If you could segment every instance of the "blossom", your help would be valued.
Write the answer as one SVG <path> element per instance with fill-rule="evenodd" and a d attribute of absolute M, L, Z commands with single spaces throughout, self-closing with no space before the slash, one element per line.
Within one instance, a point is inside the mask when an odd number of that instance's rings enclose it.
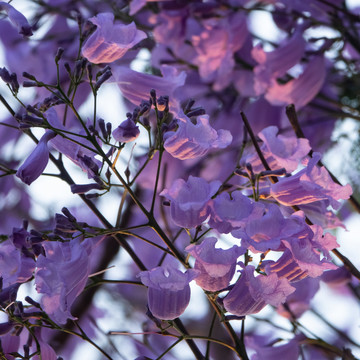
<path fill-rule="evenodd" d="M 221 181 L 214 181 L 207 183 L 204 179 L 196 177 L 189 176 L 187 183 L 182 179 L 175 180 L 171 187 L 162 191 L 159 195 L 167 197 L 171 201 L 170 205 L 171 217 L 175 224 L 181 227 L 188 228 L 193 228 L 205 221 L 210 212 L 209 201 L 221 185 Z"/>
<path fill-rule="evenodd" d="M 3 286 L 6 287 L 16 283 L 23 283 L 32 277 L 33 272 L 35 268 L 35 263 L 34 259 L 22 253 L 21 250 L 14 246 L 13 242 L 10 239 L 0 243 L 0 276 L 3 282 Z"/>
<path fill-rule="evenodd" d="M 208 19 L 202 22 L 203 28 L 200 33 L 192 36 L 192 43 L 196 52 L 196 56 L 192 62 L 199 67 L 199 74 L 203 81 L 208 82 L 214 82 L 213 89 L 219 91 L 229 85 L 232 79 L 232 71 L 235 65 L 233 54 L 242 47 L 249 35 L 247 28 L 246 17 L 241 13 L 237 13 L 221 20 L 214 18 Z"/>
<path fill-rule="evenodd" d="M 133 22 L 128 25 L 114 23 L 114 17 L 113 13 L 101 13 L 94 17 L 88 19 L 98 27 L 93 34 L 86 41 L 82 49 L 83 56 L 93 63 L 110 63 L 124 56 L 127 51 L 142 40 L 146 38 L 146 34 L 144 32 L 137 29 L 135 23 Z"/>
<path fill-rule="evenodd" d="M 316 56 L 308 63 L 303 72 L 299 77 L 291 80 L 285 84 L 279 84 L 275 81 L 267 91 L 265 98 L 273 105 L 279 106 L 283 105 L 294 104 L 298 110 L 299 109 L 307 104 L 315 97 L 322 87 L 324 83 L 326 74 L 325 67 L 325 59 L 321 56 Z"/>
<path fill-rule="evenodd" d="M 232 136 L 228 130 L 219 130 L 217 131 L 210 126 L 209 121 L 209 115 L 198 115 L 195 125 L 187 116 L 184 120 L 178 120 L 178 128 L 175 132 L 171 131 L 164 133 L 164 149 L 174 157 L 182 160 L 189 159 L 194 159 L 203 156 L 211 149 L 228 147 L 232 140 Z"/>
<path fill-rule="evenodd" d="M 81 293 L 85 286 L 90 272 L 89 261 L 90 250 L 88 241 L 80 242 L 78 239 L 74 239 L 69 242 L 47 242 L 43 244 L 46 256 L 40 255 L 37 261 L 37 267 L 35 275 L 36 291 L 42 294 L 41 305 L 44 311 L 56 322 L 62 324 L 66 323 L 67 319 L 76 319 L 70 312 L 71 306 L 77 296 Z"/>
<path fill-rule="evenodd" d="M 295 291 L 295 288 L 291 286 L 286 278 L 279 278 L 274 272 L 267 276 L 261 275 L 255 277 L 253 273 L 255 268 L 254 266 L 248 265 L 243 269 L 241 276 L 234 286 L 222 301 L 226 310 L 235 315 L 242 316 L 257 313 L 261 310 L 268 304 L 270 304 L 276 307 L 285 302 L 288 295 Z"/>
<path fill-rule="evenodd" d="M 260 44 L 254 47 L 251 52 L 252 57 L 259 63 L 254 69 L 255 78 L 254 79 L 254 87 L 257 95 L 263 94 L 276 80 L 286 74 L 288 70 L 299 62 L 304 53 L 306 43 L 302 35 L 302 30 L 298 29 L 291 38 L 284 42 L 277 48 L 270 52 L 265 52 Z"/>
<path fill-rule="evenodd" d="M 254 252 L 263 252 L 269 249 L 278 250 L 281 248 L 281 240 L 300 236 L 304 236 L 312 231 L 306 223 L 305 224 L 303 213 L 299 212 L 294 214 L 289 218 L 285 218 L 276 204 L 271 204 L 262 217 L 248 220 L 243 229 L 236 229 L 231 232 L 234 237 L 242 239 L 242 246 L 247 246 Z"/>
<path fill-rule="evenodd" d="M 234 275 L 237 258 L 246 251 L 235 245 L 232 247 L 226 250 L 219 248 L 215 248 L 215 246 L 217 239 L 213 237 L 205 238 L 200 245 L 190 245 L 185 249 L 196 259 L 195 264 L 195 269 L 201 273 L 196 277 L 195 282 L 204 289 L 210 291 L 217 291 L 226 288 Z"/>
<path fill-rule="evenodd" d="M 294 136 L 285 136 L 278 133 L 279 129 L 275 126 L 271 126 L 262 130 L 258 135 L 263 142 L 262 151 L 267 160 L 271 169 L 274 170 L 280 168 L 285 168 L 289 173 L 297 169 L 299 163 L 309 152 L 311 148 L 307 139 L 298 138 Z"/>
<path fill-rule="evenodd" d="M 128 119 L 124 121 L 113 131 L 112 135 L 116 141 L 126 143 L 134 140 L 139 136 L 140 132 L 139 128 L 132 119 Z"/>
<path fill-rule="evenodd" d="M 34 150 L 25 161 L 17 171 L 16 176 L 20 178 L 23 182 L 29 185 L 39 177 L 42 173 L 46 167 L 49 159 L 49 150 L 47 144 L 49 140 L 53 139 L 56 135 L 53 131 L 48 131 L 40 138 L 39 142 Z"/>
<path fill-rule="evenodd" d="M 270 193 L 272 197 L 282 204 L 289 206 L 306 204 L 322 200 L 326 200 L 335 209 L 339 209 L 340 203 L 336 200 L 344 199 L 348 199 L 352 192 L 351 186 L 348 184 L 344 186 L 339 185 L 334 182 L 327 171 L 324 167 L 318 167 L 317 164 L 321 157 L 319 153 L 314 153 L 313 158 L 309 160 L 307 166 L 296 174 L 289 177 L 280 178 L 278 182 L 271 185 Z"/>
<path fill-rule="evenodd" d="M 137 106 L 143 100 L 148 100 L 150 91 L 155 88 L 157 96 L 169 96 L 170 100 L 170 109 L 174 108 L 178 109 L 178 105 L 173 96 L 174 90 L 185 84 L 186 74 L 184 71 L 180 72 L 174 67 L 166 65 L 162 65 L 160 69 L 163 76 L 162 77 L 143 73 L 132 70 L 127 67 L 116 66 L 111 69 L 116 82 L 125 98 Z"/>
<path fill-rule="evenodd" d="M 184 273 L 179 270 L 167 265 L 168 266 L 163 266 L 154 268 L 149 271 L 143 271 L 138 275 L 144 285 L 148 286 L 148 305 L 151 312 L 157 318 L 165 320 L 172 320 L 180 316 L 185 310 L 190 300 L 190 288 L 189 283 L 199 274 L 195 269 L 189 269 Z"/>
<path fill-rule="evenodd" d="M 221 233 L 229 233 L 229 232 L 239 228 L 244 228 L 248 221 L 260 218 L 263 214 L 264 208 L 261 203 L 255 203 L 239 191 L 235 191 L 231 195 L 225 192 L 217 196 L 211 203 L 211 216 L 209 221 L 209 225 Z"/>
<path fill-rule="evenodd" d="M 25 38 L 25 36 L 29 36 L 33 35 L 31 27 L 28 22 L 24 15 L 18 11 L 11 5 L 8 3 L 0 1 L 0 11 L 4 11 L 8 16 L 12 24 L 16 26 L 19 32 L 19 34 L 22 34 Z"/>

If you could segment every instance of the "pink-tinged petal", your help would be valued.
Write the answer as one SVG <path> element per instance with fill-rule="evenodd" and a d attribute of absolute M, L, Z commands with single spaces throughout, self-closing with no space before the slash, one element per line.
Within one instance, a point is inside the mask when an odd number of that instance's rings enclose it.
<path fill-rule="evenodd" d="M 178 129 L 174 132 L 166 132 L 164 135 L 164 147 L 166 151 L 176 158 L 183 160 L 197 158 L 203 156 L 211 149 L 227 147 L 232 141 L 232 137 L 229 131 L 225 130 L 219 130 L 217 131 L 210 126 L 208 115 L 202 115 L 197 117 L 196 125 L 186 117 L 184 121 L 178 121 Z"/>
<path fill-rule="evenodd" d="M 311 148 L 307 139 L 300 139 L 293 136 L 288 136 L 278 135 L 278 128 L 275 126 L 270 126 L 261 131 L 258 135 L 263 141 L 265 145 L 263 149 L 265 157 L 269 157 L 275 159 L 275 164 L 270 165 L 270 169 L 285 168 L 288 173 L 296 170 L 300 162 L 309 152 Z"/>
<path fill-rule="evenodd" d="M 226 288 L 234 275 L 237 258 L 241 255 L 245 253 L 245 249 L 242 249 L 237 246 L 233 246 L 232 248 L 226 250 L 219 248 L 214 248 L 217 241 L 217 238 L 205 238 L 200 245 L 189 245 L 186 249 L 196 260 L 195 265 L 195 269 L 200 271 L 199 276 L 195 279 L 196 283 L 204 289 L 210 291 L 217 291 Z"/>
<path fill-rule="evenodd" d="M 321 157 L 319 153 L 314 153 L 313 158 L 309 160 L 307 167 L 295 174 L 289 177 L 279 179 L 278 183 L 272 185 L 270 192 L 272 197 L 282 204 L 289 206 L 306 204 L 322 200 L 327 200 L 334 209 L 338 209 L 340 206 L 339 199 L 348 199 L 352 192 L 351 186 L 348 184 L 344 186 L 339 185 L 334 182 L 327 171 L 324 167 L 318 167 L 317 164 Z"/>
<path fill-rule="evenodd" d="M 274 306 L 278 306 L 286 301 L 287 296 L 294 292 L 295 288 L 291 286 L 287 280 L 279 278 L 275 273 L 268 276 L 262 275 L 254 276 L 254 266 L 248 265 L 244 269 L 240 278 L 235 285 L 230 291 L 223 301 L 225 309 L 231 313 L 239 316 L 243 316 L 256 313 L 263 309 L 267 304 L 271 304 Z"/>
<path fill-rule="evenodd" d="M 137 30 L 136 26 L 133 22 L 127 25 L 124 24 L 114 23 L 114 15 L 111 13 L 102 13 L 94 17 L 89 19 L 97 28 L 93 34 L 86 41 L 82 49 L 82 55 L 91 62 L 98 64 L 99 63 L 110 63 L 123 57 L 126 52 L 142 40 L 146 38 L 146 35 L 143 31 Z"/>
<path fill-rule="evenodd" d="M 298 29 L 290 39 L 283 43 L 276 49 L 270 52 L 265 52 L 260 44 L 254 47 L 251 52 L 252 56 L 259 64 L 254 68 L 255 78 L 255 90 L 257 95 L 263 94 L 272 84 L 274 80 L 281 77 L 286 74 L 286 72 L 300 61 L 304 53 L 306 43 L 302 35 L 302 30 Z"/>
<path fill-rule="evenodd" d="M 315 97 L 322 87 L 324 82 L 326 73 L 325 66 L 325 59 L 321 56 L 317 56 L 309 62 L 304 71 L 298 78 L 294 79 L 283 85 L 273 82 L 272 86 L 269 87 L 266 93 L 265 97 L 271 104 L 279 106 L 293 103 L 299 109 L 307 104 Z"/>

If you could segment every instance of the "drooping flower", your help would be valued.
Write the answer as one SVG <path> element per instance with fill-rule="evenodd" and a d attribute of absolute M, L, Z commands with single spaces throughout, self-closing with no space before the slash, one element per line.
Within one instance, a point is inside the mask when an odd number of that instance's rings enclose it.
<path fill-rule="evenodd" d="M 37 268 L 35 276 L 36 290 L 42 294 L 41 305 L 44 311 L 56 322 L 61 324 L 65 324 L 68 318 L 75 319 L 70 312 L 72 304 L 76 298 L 83 290 L 87 281 L 90 270 L 89 263 L 89 254 L 91 250 L 88 239 L 80 243 L 79 239 L 74 239 L 69 242 L 48 242 L 44 243 L 45 252 L 46 256 L 40 255 L 37 261 Z"/>
<path fill-rule="evenodd" d="M 204 289 L 210 291 L 217 291 L 226 288 L 234 275 L 236 264 L 236 259 L 246 251 L 235 245 L 233 247 L 226 250 L 219 248 L 215 248 L 215 246 L 217 239 L 213 237 L 210 238 L 205 238 L 200 245 L 190 245 L 185 249 L 196 259 L 194 268 L 200 272 L 200 273 L 195 280 L 197 284 Z"/>
<path fill-rule="evenodd" d="M 29 185 L 39 177 L 42 173 L 46 167 L 49 159 L 48 141 L 54 138 L 57 134 L 52 131 L 47 131 L 41 138 L 35 149 L 33 151 L 17 171 L 16 176 L 20 178 L 23 182 Z"/>
<path fill-rule="evenodd" d="M 178 120 L 178 128 L 175 132 L 171 131 L 164 133 L 164 149 L 174 157 L 182 160 L 189 159 L 194 159 L 203 156 L 211 149 L 228 147 L 232 140 L 232 136 L 228 130 L 219 130 L 217 131 L 210 126 L 209 121 L 209 115 L 202 115 L 197 117 L 196 124 L 193 123 L 190 119 L 186 117 L 182 120 Z"/>
<path fill-rule="evenodd" d="M 332 180 L 327 170 L 323 167 L 318 167 L 317 164 L 322 156 L 318 153 L 314 153 L 313 158 L 309 160 L 306 168 L 291 176 L 290 177 L 280 178 L 278 182 L 272 185 L 270 191 L 271 196 L 284 205 L 290 206 L 306 204 L 322 200 L 326 200 L 334 209 L 338 209 L 340 206 L 339 199 L 348 199 L 352 192 L 351 186 L 348 184 L 345 186 L 338 185 Z"/>
<path fill-rule="evenodd" d="M 159 194 L 170 200 L 171 204 L 170 205 L 171 217 L 176 225 L 186 228 L 193 228 L 205 221 L 210 212 L 209 201 L 221 185 L 221 181 L 214 181 L 207 183 L 204 179 L 191 176 L 189 176 L 187 183 L 182 179 L 177 179 L 169 189 L 165 189 Z"/>
<path fill-rule="evenodd" d="M 257 95 L 260 95 L 266 92 L 269 87 L 279 78 L 286 74 L 286 72 L 300 61 L 304 53 L 306 43 L 302 35 L 302 29 L 299 28 L 290 39 L 284 42 L 276 49 L 270 52 L 265 52 L 260 44 L 254 47 L 251 52 L 252 56 L 259 64 L 254 68 L 255 78 L 254 88 Z"/>
<path fill-rule="evenodd" d="M 231 313 L 238 316 L 244 316 L 257 313 L 263 309 L 268 303 L 276 307 L 285 302 L 288 295 L 295 291 L 295 288 L 291 286 L 287 279 L 278 277 L 275 273 L 270 274 L 266 276 L 262 275 L 254 276 L 254 266 L 248 265 L 243 269 L 241 276 L 234 286 L 222 301 L 226 310 Z"/>
<path fill-rule="evenodd" d="M 13 25 L 15 25 L 19 32 L 19 34 L 22 34 L 25 38 L 25 36 L 29 36 L 33 35 L 31 27 L 28 22 L 24 15 L 18 11 L 11 5 L 8 3 L 0 1 L 0 11 L 3 11 L 8 15 L 9 19 Z"/>
<path fill-rule="evenodd" d="M 316 56 L 309 62 L 301 75 L 297 78 L 291 80 L 285 84 L 278 84 L 276 81 L 267 91 L 265 98 L 273 105 L 279 106 L 293 104 L 299 109 L 307 104 L 315 97 L 322 87 L 324 83 L 326 74 L 324 57 L 320 56 Z"/>
<path fill-rule="evenodd" d="M 134 22 L 127 25 L 124 24 L 114 23 L 114 13 L 101 13 L 96 16 L 89 19 L 97 28 L 93 34 L 86 41 L 82 49 L 83 56 L 93 63 L 110 63 L 124 56 L 127 51 L 142 40 L 146 38 L 146 34 L 142 31 L 138 30 Z"/>
<path fill-rule="evenodd" d="M 248 37 L 249 33 L 247 27 L 246 17 L 241 13 L 236 13 L 223 19 L 213 18 L 207 19 L 202 22 L 203 27 L 200 33 L 192 36 L 191 40 L 197 55 L 192 62 L 199 67 L 199 74 L 204 82 L 214 82 L 213 87 L 215 91 L 220 91 L 230 84 L 232 80 L 232 71 L 235 65 L 234 57 L 234 53 L 242 47 Z"/>
<path fill-rule="evenodd" d="M 166 266 L 156 267 L 149 271 L 143 271 L 138 275 L 144 285 L 148 286 L 148 305 L 151 312 L 157 318 L 165 320 L 172 320 L 180 316 L 185 310 L 190 300 L 190 288 L 189 284 L 198 274 L 197 270 L 191 269 L 187 270 L 185 273 L 168 265 Z"/>

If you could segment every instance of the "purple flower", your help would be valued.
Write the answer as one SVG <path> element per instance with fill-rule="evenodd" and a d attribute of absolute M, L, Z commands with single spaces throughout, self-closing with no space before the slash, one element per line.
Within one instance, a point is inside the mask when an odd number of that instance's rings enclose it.
<path fill-rule="evenodd" d="M 276 307 L 285 302 L 288 295 L 295 291 L 295 288 L 291 286 L 286 278 L 280 278 L 274 273 L 267 275 L 259 275 L 254 278 L 254 266 L 248 265 L 243 270 L 240 278 L 233 287 L 223 301 L 224 306 L 227 311 L 238 316 L 242 316 L 257 313 L 263 309 L 268 303 Z"/>
<path fill-rule="evenodd" d="M 139 136 L 140 132 L 138 125 L 137 127 L 136 125 L 132 119 L 128 119 L 124 121 L 113 131 L 112 135 L 116 141 L 126 143 L 134 140 Z"/>
<path fill-rule="evenodd" d="M 142 40 L 146 38 L 146 35 L 143 31 L 137 30 L 135 23 L 133 22 L 128 25 L 116 23 L 114 25 L 114 17 L 113 13 L 101 13 L 89 19 L 93 24 L 97 25 L 97 29 L 95 31 L 86 41 L 82 49 L 83 56 L 93 63 L 110 63 L 124 56 L 127 51 Z"/>
<path fill-rule="evenodd" d="M 12 24 L 16 26 L 19 32 L 19 34 L 22 34 L 25 38 L 25 36 L 29 36 L 33 35 L 31 27 L 28 22 L 24 15 L 18 11 L 11 5 L 8 3 L 0 1 L 0 11 L 4 11 L 8 16 Z"/>
<path fill-rule="evenodd" d="M 277 205 L 271 204 L 261 218 L 250 219 L 245 225 L 244 229 L 238 229 L 231 232 L 234 237 L 242 239 L 242 246 L 245 246 L 249 248 L 254 252 L 263 252 L 269 249 L 278 250 L 281 248 L 281 240 L 305 235 L 311 232 L 309 226 L 305 223 L 303 213 L 301 212 L 293 214 L 290 218 L 285 218 Z"/>
<path fill-rule="evenodd" d="M 348 199 L 352 192 L 351 186 L 348 184 L 344 186 L 339 185 L 334 182 L 325 168 L 316 166 L 321 157 L 319 153 L 314 153 L 312 159 L 310 159 L 306 167 L 294 175 L 279 179 L 279 182 L 271 186 L 270 195 L 283 205 L 291 206 L 311 203 L 321 200 L 327 200 L 334 209 L 339 209 L 340 203 L 336 200 L 343 199 Z"/>
<path fill-rule="evenodd" d="M 251 358 L 251 360 L 277 360 L 281 359 L 292 360 L 298 360 L 299 356 L 300 341 L 305 339 L 304 335 L 301 334 L 296 336 L 291 340 L 284 344 L 279 345 L 278 343 L 279 339 L 269 342 L 269 336 L 259 336 L 253 335 L 246 338 L 246 346 L 252 349 L 256 352 Z M 275 342 L 277 346 L 273 346 Z"/>
<path fill-rule="evenodd" d="M 248 221 L 260 218 L 263 214 L 264 210 L 264 206 L 260 203 L 255 203 L 239 191 L 235 191 L 231 195 L 224 192 L 217 196 L 211 203 L 211 216 L 209 221 L 209 225 L 221 233 L 228 233 L 239 228 L 244 228 Z"/>
<path fill-rule="evenodd" d="M 89 256 L 90 250 L 87 241 L 80 242 L 77 238 L 68 242 L 47 242 L 43 245 L 45 249 L 46 256 L 40 255 L 37 261 L 37 268 L 35 276 L 36 290 L 42 294 L 41 305 L 44 311 L 56 322 L 62 324 L 66 323 L 68 318 L 75 319 L 71 314 L 71 306 L 77 296 L 81 293 L 85 286 L 90 272 L 89 263 Z"/>
<path fill-rule="evenodd" d="M 175 224 L 181 227 L 188 228 L 193 228 L 205 221 L 210 212 L 209 202 L 211 198 L 216 192 L 221 185 L 221 181 L 212 181 L 211 183 L 207 183 L 204 179 L 191 176 L 189 176 L 187 183 L 182 179 L 178 179 L 172 184 L 171 188 L 163 190 L 160 195 L 165 197 L 171 201 L 170 209 L 171 213 L 171 217 Z"/>
<path fill-rule="evenodd" d="M 278 135 L 278 128 L 275 126 L 270 126 L 261 131 L 258 135 L 264 143 L 262 147 L 262 151 L 268 162 L 271 169 L 285 168 L 289 173 L 297 169 L 299 163 L 309 152 L 311 148 L 307 139 L 300 139 L 293 136 L 288 136 Z"/>
<path fill-rule="evenodd" d="M 33 273 L 35 269 L 35 262 L 33 258 L 27 256 L 21 252 L 21 249 L 17 248 L 10 239 L 0 243 L 0 276 L 3 280 L 3 286 L 7 287 L 15 283 L 23 283 L 32 277 Z"/>
<path fill-rule="evenodd" d="M 221 130 L 217 131 L 210 126 L 209 121 L 209 115 L 202 115 L 197 117 L 196 125 L 189 118 L 185 117 L 187 119 L 178 121 L 178 128 L 175 132 L 171 131 L 164 133 L 164 149 L 174 157 L 183 160 L 197 158 L 203 156 L 211 149 L 227 147 L 232 141 L 232 137 L 229 131 L 225 130 Z"/>
<path fill-rule="evenodd" d="M 195 280 L 197 284 L 204 289 L 210 291 L 217 291 L 227 287 L 233 276 L 235 271 L 237 258 L 246 251 L 235 245 L 233 247 L 226 250 L 219 248 L 215 248 L 215 246 L 217 239 L 213 237 L 210 238 L 205 238 L 200 245 L 190 245 L 185 249 L 196 259 L 195 264 L 195 269 L 199 271 L 200 273 Z"/>
<path fill-rule="evenodd" d="M 166 65 L 161 66 L 162 77 L 138 72 L 130 69 L 127 67 L 123 67 L 119 66 L 112 69 L 113 75 L 124 97 L 137 106 L 143 100 L 149 100 L 149 96 L 150 90 L 155 89 L 157 96 L 169 96 L 170 100 L 170 109 L 178 109 L 178 105 L 174 99 L 173 94 L 176 88 L 184 85 L 186 77 L 186 73 L 183 71 L 179 73 L 176 69 L 177 68 Z"/>
<path fill-rule="evenodd" d="M 148 271 L 143 271 L 138 275 L 144 285 L 148 286 L 148 305 L 151 312 L 157 318 L 165 320 L 172 320 L 180 316 L 185 310 L 190 300 L 190 288 L 189 283 L 198 275 L 197 271 L 192 269 L 188 270 L 184 273 L 170 266 L 161 266 Z"/>
<path fill-rule="evenodd" d="M 260 64 L 254 68 L 255 78 L 254 88 L 255 88 L 256 95 L 260 95 L 266 92 L 267 89 L 279 78 L 286 74 L 286 72 L 300 61 L 304 53 L 305 47 L 305 42 L 302 35 L 302 29 L 298 29 L 290 39 L 283 43 L 276 49 L 270 52 L 265 52 L 260 43 L 251 50 L 252 57 Z"/>
<path fill-rule="evenodd" d="M 236 13 L 223 19 L 213 18 L 203 21 L 203 28 L 199 35 L 193 35 L 191 39 L 197 55 L 192 62 L 199 67 L 199 74 L 204 82 L 214 82 L 213 89 L 219 92 L 231 83 L 232 79 L 232 73 L 235 63 L 233 54 L 242 47 L 249 35 L 247 28 L 246 17 L 241 13 Z"/>
<path fill-rule="evenodd" d="M 48 131 L 40 138 L 39 142 L 34 150 L 25 161 L 17 171 L 16 176 L 20 178 L 23 182 L 29 185 L 39 177 L 43 172 L 47 165 L 49 158 L 49 150 L 47 144 L 49 140 L 53 139 L 57 134 L 52 131 Z"/>
<path fill-rule="evenodd" d="M 310 61 L 301 75 L 297 78 L 290 81 L 283 85 L 276 82 L 269 88 L 265 96 L 266 99 L 273 105 L 279 106 L 291 104 L 292 103 L 299 109 L 307 104 L 315 97 L 322 87 L 325 80 L 326 71 L 325 70 L 325 59 L 321 56 L 317 56 Z"/>

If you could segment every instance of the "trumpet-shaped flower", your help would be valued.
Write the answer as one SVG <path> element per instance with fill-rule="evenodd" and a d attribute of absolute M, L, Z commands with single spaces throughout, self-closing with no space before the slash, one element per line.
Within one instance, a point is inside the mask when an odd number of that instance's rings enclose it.
<path fill-rule="evenodd" d="M 221 181 L 212 181 L 211 183 L 207 183 L 204 179 L 190 176 L 187 182 L 182 179 L 177 179 L 169 189 L 165 189 L 159 194 L 170 200 L 171 204 L 170 205 L 171 217 L 176 225 L 186 228 L 193 228 L 205 221 L 210 212 L 209 202 L 211 198 L 216 192 L 221 185 Z"/>
<path fill-rule="evenodd" d="M 312 203 L 321 200 L 326 200 L 335 209 L 339 209 L 340 203 L 336 200 L 344 199 L 348 199 L 352 192 L 351 186 L 348 184 L 345 186 L 338 185 L 332 180 L 327 170 L 323 167 L 318 167 L 317 164 L 321 157 L 319 153 L 314 153 L 312 159 L 310 159 L 306 167 L 294 175 L 289 177 L 279 179 L 279 181 L 271 186 L 271 196 L 284 205 L 291 206 Z"/>
<path fill-rule="evenodd" d="M 278 277 L 275 273 L 273 273 L 267 276 L 263 275 L 254 276 L 254 266 L 248 265 L 243 271 L 240 278 L 235 285 L 224 299 L 223 301 L 225 309 L 231 313 L 238 316 L 242 316 L 257 313 L 263 309 L 268 304 L 275 306 L 279 306 L 280 304 L 285 302 L 288 295 L 295 291 L 295 288 L 291 286 L 287 279 Z"/>
<path fill-rule="evenodd" d="M 142 40 L 146 38 L 146 34 L 142 31 L 138 30 L 134 22 L 127 25 L 124 24 L 114 23 L 114 15 L 111 13 L 101 13 L 89 19 L 97 28 L 93 34 L 87 40 L 82 49 L 83 56 L 93 63 L 110 63 L 124 56 L 127 51 Z"/>
<path fill-rule="evenodd" d="M 172 320 L 180 316 L 185 310 L 190 300 L 190 288 L 189 283 L 198 275 L 197 271 L 192 269 L 188 270 L 184 273 L 170 266 L 161 266 L 148 271 L 143 271 L 138 275 L 144 285 L 148 286 L 148 305 L 151 312 L 155 317 L 165 320 Z"/>

